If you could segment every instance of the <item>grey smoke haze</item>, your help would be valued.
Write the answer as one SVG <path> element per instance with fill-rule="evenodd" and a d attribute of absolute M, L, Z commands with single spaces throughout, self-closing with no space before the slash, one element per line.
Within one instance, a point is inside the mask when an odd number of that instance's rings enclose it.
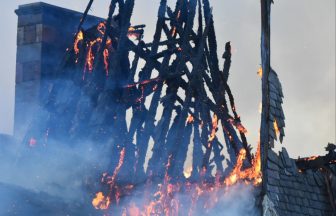
<path fill-rule="evenodd" d="M 272 66 L 279 75 L 285 93 L 284 109 L 286 117 L 286 134 L 284 145 L 293 157 L 324 153 L 323 147 L 329 142 L 335 142 L 335 1 L 331 0 L 316 1 L 312 0 L 282 0 L 275 2 L 272 8 Z M 219 50 L 218 54 L 221 56 L 226 41 L 231 41 L 234 49 L 230 81 L 238 109 L 243 122 L 249 131 L 248 140 L 254 146 L 257 142 L 260 119 L 258 109 L 260 98 L 260 80 L 256 74 L 260 63 L 260 8 L 259 1 L 253 0 L 213 0 L 212 3 L 215 20 Z M 1 76 L 0 83 L 0 132 L 11 134 L 13 127 L 14 93 L 17 17 L 14 12 L 18 5 L 32 2 L 32 0 L 13 0 L 2 2 L 0 23 L 1 31 L 0 38 L 2 51 L 0 53 Z M 153 33 L 159 1 L 137 0 L 135 6 L 135 10 L 132 22 L 136 24 L 147 24 L 145 37 L 146 41 L 150 41 Z M 45 2 L 79 11 L 83 11 L 88 1 L 82 0 L 45 0 Z M 94 3 L 91 14 L 106 17 L 109 0 L 101 0 Z M 277 148 L 282 147 L 278 143 Z M 170 4 L 175 1 L 169 0 Z"/>

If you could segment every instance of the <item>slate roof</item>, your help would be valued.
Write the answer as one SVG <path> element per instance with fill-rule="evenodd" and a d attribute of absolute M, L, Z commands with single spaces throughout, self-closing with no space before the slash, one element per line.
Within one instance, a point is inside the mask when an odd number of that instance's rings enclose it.
<path fill-rule="evenodd" d="M 285 125 L 285 117 L 282 106 L 284 95 L 283 96 L 282 86 L 277 74 L 272 68 L 271 70 L 268 77 L 269 83 L 269 96 L 270 103 L 269 118 L 269 127 L 270 145 L 273 149 L 274 145 L 274 140 L 277 140 L 277 135 L 282 144 L 283 138 L 285 135 L 284 129 Z M 275 122 L 278 128 L 279 132 L 279 134 L 278 135 L 274 126 Z"/>
<path fill-rule="evenodd" d="M 273 203 L 278 215 L 291 216 L 291 215 L 298 216 L 302 215 L 321 216 L 332 216 L 336 215 L 335 211 L 333 210 L 330 198 L 332 197 L 328 193 L 325 175 L 321 170 L 314 171 L 309 170 L 301 172 L 296 168 L 295 160 L 290 158 L 285 148 L 282 149 L 278 156 L 273 150 L 269 150 L 268 154 L 267 169 L 267 194 L 269 198 Z M 336 165 L 330 165 L 330 168 L 336 173 Z M 336 179 L 333 175 L 333 183 L 335 184 Z"/>

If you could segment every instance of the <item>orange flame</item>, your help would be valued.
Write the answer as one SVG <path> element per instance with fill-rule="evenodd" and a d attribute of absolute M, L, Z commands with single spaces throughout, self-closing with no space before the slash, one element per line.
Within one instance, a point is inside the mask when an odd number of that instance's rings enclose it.
<path fill-rule="evenodd" d="M 243 163 L 246 157 L 246 151 L 245 149 L 241 149 L 237 158 L 237 162 L 236 165 L 230 174 L 225 180 L 225 184 L 226 186 L 230 186 L 236 183 L 240 180 L 244 180 L 247 184 L 251 183 L 254 185 L 259 185 L 262 181 L 261 165 L 260 152 L 260 145 L 259 143 L 258 148 L 256 154 L 252 161 L 252 167 L 248 168 L 249 169 L 242 170 Z"/>
<path fill-rule="evenodd" d="M 172 37 L 176 36 L 176 31 L 177 29 L 175 25 L 172 29 L 172 34 L 171 32 Z M 179 19 L 181 15 L 181 11 L 179 10 L 177 14 L 176 20 L 180 20 Z"/>
<path fill-rule="evenodd" d="M 94 45 L 98 42 L 101 42 L 101 38 L 97 38 L 96 40 L 92 41 L 89 42 L 87 55 L 86 58 L 85 69 L 89 69 L 87 70 L 91 71 L 93 70 L 93 66 L 95 57 L 93 54 L 93 53 L 92 49 Z"/>
<path fill-rule="evenodd" d="M 92 201 L 92 205 L 97 209 L 102 209 L 100 210 L 108 209 L 111 203 L 110 197 L 108 196 L 105 197 L 103 193 L 102 192 L 98 192 L 96 195 L 96 196 Z M 118 164 L 114 171 L 112 176 L 108 182 L 106 183 L 109 184 L 112 189 L 115 183 L 116 177 L 120 170 L 123 164 L 125 156 L 125 148 L 123 148 L 120 153 L 120 156 Z M 117 205 L 120 199 L 120 192 L 117 187 L 117 189 L 115 193 L 116 204 L 117 202 Z M 102 182 L 103 182 L 105 177 L 107 177 L 107 173 L 104 173 L 103 175 Z"/>
<path fill-rule="evenodd" d="M 280 133 L 277 122 L 278 121 L 274 120 L 273 124 L 276 135 L 278 136 Z"/>
<path fill-rule="evenodd" d="M 193 116 L 189 114 L 187 119 L 187 123 L 190 124 L 194 122 L 194 117 Z"/>
<path fill-rule="evenodd" d="M 303 160 L 310 161 L 314 160 L 318 158 L 318 156 L 313 156 L 306 158 Z"/>
<path fill-rule="evenodd" d="M 260 67 L 257 72 L 257 74 L 258 74 L 260 78 L 262 78 L 263 72 L 262 67 Z"/>
<path fill-rule="evenodd" d="M 214 114 L 212 120 L 212 130 L 210 136 L 208 140 L 208 142 L 212 142 L 216 136 L 216 134 L 218 127 L 218 118 L 216 114 Z"/>
<path fill-rule="evenodd" d="M 104 210 L 109 208 L 111 201 L 110 203 L 110 199 L 109 197 L 105 197 L 102 192 L 98 192 L 96 195 L 96 196 L 92 201 L 92 205 L 97 209 L 99 209 Z"/>
<path fill-rule="evenodd" d="M 172 32 L 172 34 L 170 34 L 174 37 L 176 33 L 176 27 L 173 27 Z"/>
<path fill-rule="evenodd" d="M 130 37 L 135 37 L 137 40 L 140 36 L 140 34 L 136 32 L 136 29 L 132 26 L 131 25 L 128 29 L 128 33 L 127 36 Z"/>
<path fill-rule="evenodd" d="M 120 153 L 120 156 L 118 164 L 114 171 L 113 175 L 110 182 L 108 183 L 112 185 L 116 182 L 115 181 L 116 177 L 120 170 L 123 164 L 125 156 L 125 148 L 123 148 Z"/>
<path fill-rule="evenodd" d="M 244 134 L 248 133 L 247 129 L 239 122 L 236 122 L 234 119 L 230 118 L 229 117 L 228 122 L 230 122 L 232 124 L 237 128 L 240 133 L 244 133 Z"/>
<path fill-rule="evenodd" d="M 74 44 L 74 49 L 76 56 L 79 52 L 79 50 L 78 46 L 79 42 L 83 40 L 84 39 L 84 35 L 82 31 L 79 31 L 76 37 Z"/>

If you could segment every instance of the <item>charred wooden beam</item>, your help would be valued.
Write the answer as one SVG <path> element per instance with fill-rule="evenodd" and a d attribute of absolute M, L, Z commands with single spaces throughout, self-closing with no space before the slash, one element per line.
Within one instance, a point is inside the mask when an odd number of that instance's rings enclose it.
<path fill-rule="evenodd" d="M 316 170 L 322 168 L 324 168 L 332 164 L 336 164 L 336 146 L 333 144 L 329 143 L 326 149 L 329 152 L 324 156 L 316 156 L 301 158 L 295 160 L 298 170 L 299 169 L 303 171 L 310 169 Z M 336 173 L 333 174 L 336 175 Z"/>

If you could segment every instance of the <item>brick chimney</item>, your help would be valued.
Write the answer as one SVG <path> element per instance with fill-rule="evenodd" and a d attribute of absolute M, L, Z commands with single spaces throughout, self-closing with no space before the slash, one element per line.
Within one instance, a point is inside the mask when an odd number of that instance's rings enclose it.
<path fill-rule="evenodd" d="M 65 54 L 66 48 L 72 45 L 73 37 L 76 32 L 82 13 L 55 6 L 40 2 L 22 5 L 14 12 L 18 15 L 17 46 L 16 75 L 15 110 L 15 120 L 14 131 L 17 136 L 24 134 L 26 129 L 38 108 L 47 96 L 53 76 L 57 72 Z M 88 16 L 84 26 L 85 28 L 98 22 L 102 19 L 92 16 Z"/>

